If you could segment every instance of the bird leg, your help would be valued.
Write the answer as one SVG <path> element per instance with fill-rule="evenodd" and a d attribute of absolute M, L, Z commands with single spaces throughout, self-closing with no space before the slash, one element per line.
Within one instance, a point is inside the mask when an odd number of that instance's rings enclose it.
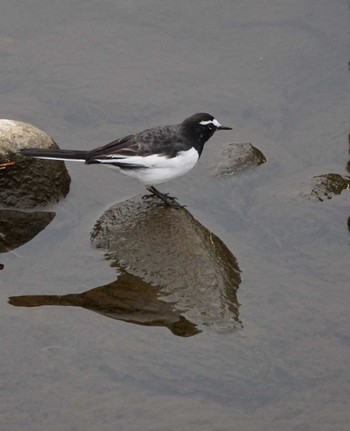
<path fill-rule="evenodd" d="M 178 203 L 176 197 L 172 197 L 167 194 L 168 193 L 162 193 L 153 186 L 147 186 L 146 188 L 152 195 L 156 196 L 168 205 L 176 209 L 183 208 L 184 206 Z"/>

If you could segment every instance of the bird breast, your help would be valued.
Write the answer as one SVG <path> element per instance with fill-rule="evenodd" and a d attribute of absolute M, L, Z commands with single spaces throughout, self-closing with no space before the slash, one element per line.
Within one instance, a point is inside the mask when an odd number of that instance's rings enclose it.
<path fill-rule="evenodd" d="M 141 165 L 146 167 L 144 168 L 130 169 L 122 169 L 124 174 L 137 178 L 145 185 L 156 185 L 168 181 L 185 174 L 193 168 L 198 161 L 199 155 L 196 149 L 192 148 L 185 151 L 179 151 L 175 157 L 168 158 L 166 155 L 149 155 L 145 157 L 137 156 L 123 159 L 123 163 L 128 163 L 128 161 L 134 165 L 139 163 Z"/>

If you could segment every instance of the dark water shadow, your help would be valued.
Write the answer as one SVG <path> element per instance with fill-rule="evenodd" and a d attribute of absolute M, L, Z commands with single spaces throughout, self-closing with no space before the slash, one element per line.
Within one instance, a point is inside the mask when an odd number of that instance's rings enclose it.
<path fill-rule="evenodd" d="M 15 249 L 28 242 L 44 229 L 45 229 L 47 225 L 51 223 L 55 216 L 55 212 L 46 212 L 42 211 L 30 212 L 25 212 L 17 210 L 8 210 L 4 209 L 0 211 L 0 253 L 12 252 Z M 0 265 L 0 269 L 3 269 L 3 265 Z"/>
<path fill-rule="evenodd" d="M 96 223 L 91 235 L 92 244 L 107 251 L 105 257 L 118 272 L 118 279 L 113 282 L 79 294 L 57 295 L 30 295 L 11 297 L 9 301 L 12 305 L 29 307 L 47 305 L 62 305 L 77 306 L 94 311 L 108 317 L 139 325 L 167 327 L 173 334 L 180 336 L 192 336 L 209 327 L 219 331 L 226 331 L 242 325 L 239 319 L 237 292 L 240 282 L 240 271 L 236 259 L 221 240 L 197 221 L 187 210 L 177 210 L 166 207 L 155 199 L 144 199 L 137 197 L 115 205 L 104 213 Z"/>

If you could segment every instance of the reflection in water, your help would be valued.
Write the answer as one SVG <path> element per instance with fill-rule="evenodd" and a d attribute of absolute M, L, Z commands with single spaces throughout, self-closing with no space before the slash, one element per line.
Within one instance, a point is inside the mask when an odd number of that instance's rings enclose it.
<path fill-rule="evenodd" d="M 141 325 L 152 326 L 163 326 L 169 328 L 175 335 L 184 336 L 189 336 L 197 334 L 199 332 L 195 325 L 181 316 L 179 311 L 174 308 L 172 303 L 166 302 L 159 298 L 161 289 L 144 282 L 143 280 L 126 272 L 122 272 L 119 276 L 117 280 L 111 283 L 79 294 L 57 295 L 29 295 L 13 297 L 9 299 L 10 304 L 17 306 L 32 307 L 46 305 L 76 306 L 91 310 L 111 318 Z"/>
<path fill-rule="evenodd" d="M 177 210 L 166 207 L 154 199 L 134 198 L 118 204 L 107 210 L 97 222 L 92 233 L 92 241 L 94 245 L 107 251 L 106 257 L 118 271 L 119 275 L 117 280 L 109 284 L 82 293 L 58 296 L 52 295 L 35 295 L 15 297 L 10 298 L 10 303 L 17 306 L 66 305 L 83 307 L 113 318 L 141 325 L 168 327 L 174 334 L 181 336 L 191 336 L 210 326 L 218 330 L 232 329 L 241 324 L 238 317 L 238 303 L 236 293 L 240 283 L 240 273 L 236 259 L 221 240 L 203 226 L 186 210 Z"/>
<path fill-rule="evenodd" d="M 0 253 L 10 252 L 16 248 L 28 242 L 33 238 L 51 222 L 55 216 L 55 212 L 44 212 L 40 211 L 36 212 L 24 212 L 16 210 L 0 210 Z M 0 265 L 0 269 L 3 269 L 3 265 Z"/>

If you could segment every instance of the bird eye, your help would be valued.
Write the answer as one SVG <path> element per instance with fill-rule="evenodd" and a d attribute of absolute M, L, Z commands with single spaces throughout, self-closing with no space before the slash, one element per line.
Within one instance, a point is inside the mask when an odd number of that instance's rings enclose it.
<path fill-rule="evenodd" d="M 199 123 L 201 125 L 207 128 L 207 130 L 211 130 L 211 131 L 216 129 L 216 124 L 211 120 L 205 120 L 207 121 L 203 121 Z"/>

